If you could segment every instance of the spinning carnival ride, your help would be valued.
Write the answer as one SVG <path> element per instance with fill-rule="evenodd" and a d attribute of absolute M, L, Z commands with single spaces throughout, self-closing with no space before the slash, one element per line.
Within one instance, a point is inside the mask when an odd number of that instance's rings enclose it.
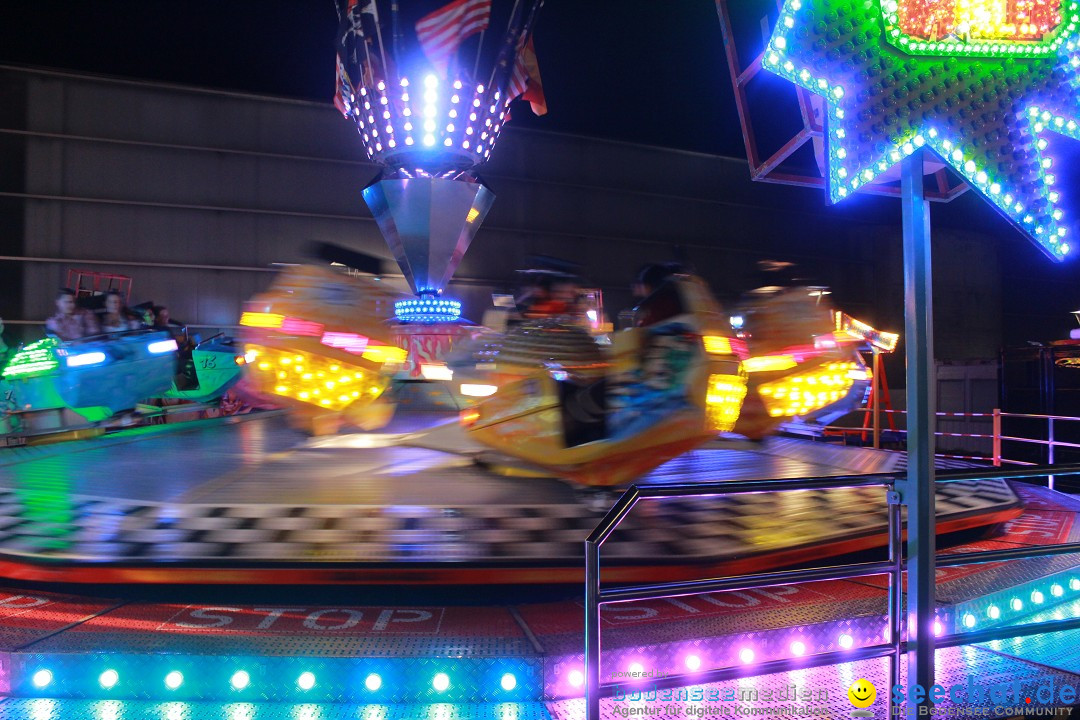
<path fill-rule="evenodd" d="M 250 301 L 241 324 L 248 327 L 249 348 L 258 353 L 273 345 L 283 358 L 264 358 L 254 366 L 257 389 L 290 407 L 315 433 L 333 432 L 346 420 L 372 430 L 388 421 L 394 406 L 383 399 L 381 412 L 364 409 L 382 399 L 392 374 L 410 379 L 445 379 L 443 358 L 457 340 L 474 336 L 479 329 L 461 318 L 461 303 L 443 293 L 495 200 L 494 193 L 478 179 L 474 171 L 487 160 L 509 116 L 509 103 L 518 96 L 532 101 L 534 111 L 545 112 L 530 36 L 542 1 L 513 3 L 501 43 L 484 52 L 482 40 L 493 18 L 490 0 L 455 2 L 416 20 L 416 42 L 409 44 L 397 29 L 407 24 L 392 5 L 393 41 L 384 44 L 375 6 L 370 0 L 349 0 L 339 6 L 340 27 L 335 105 L 355 125 L 367 157 L 383 169 L 362 195 L 415 297 L 391 297 L 370 278 L 333 276 L 324 271 L 292 271 L 281 283 L 289 297 L 279 287 Z M 374 385 L 354 397 L 352 389 L 326 387 L 333 366 L 356 369 L 354 380 Z M 326 287 L 337 287 L 360 307 L 376 304 L 364 317 L 327 307 L 341 303 L 325 297 Z M 479 34 L 471 74 L 458 62 L 467 52 L 461 43 Z M 294 369 L 311 365 L 316 357 L 325 368 L 309 373 Z M 278 367 L 292 353 L 292 369 Z M 389 348 L 373 360 L 376 347 Z M 288 305 L 288 312 L 270 309 Z"/>

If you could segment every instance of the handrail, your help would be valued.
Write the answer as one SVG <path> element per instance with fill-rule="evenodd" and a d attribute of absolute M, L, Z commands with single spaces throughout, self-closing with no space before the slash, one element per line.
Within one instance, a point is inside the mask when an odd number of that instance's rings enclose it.
<path fill-rule="evenodd" d="M 1033 462 L 1003 458 L 1002 453 L 1002 441 L 1047 447 L 1047 464 L 1055 464 L 1055 448 L 1080 449 L 1080 444 L 1055 439 L 1055 422 L 1080 422 L 1080 417 L 1040 414 L 1008 413 L 995 408 L 992 412 L 952 412 L 940 411 L 935 413 L 936 417 L 963 419 L 992 419 L 991 434 L 938 431 L 933 434 L 938 437 L 964 438 L 993 441 L 991 456 L 975 455 L 936 454 L 940 457 L 990 461 L 996 467 L 1005 463 L 1016 465 L 1037 465 Z M 1019 437 L 1002 433 L 1002 419 L 1031 420 L 1045 421 L 1047 425 L 1046 439 Z M 880 431 L 867 427 L 852 427 L 835 425 L 815 426 L 824 433 L 836 435 L 859 435 L 864 439 L 873 431 L 876 448 Z M 857 408 L 852 412 L 906 415 L 906 410 L 869 408 Z M 906 437 L 907 429 L 891 427 L 890 432 Z M 1054 488 L 1055 474 L 1049 474 L 1048 487 Z"/>
<path fill-rule="evenodd" d="M 888 561 L 851 563 L 836 566 L 741 575 L 707 579 L 600 589 L 600 548 L 640 500 L 680 497 L 720 497 L 733 494 L 861 487 L 892 488 L 903 484 L 903 472 L 859 475 L 667 485 L 659 484 L 631 485 L 599 522 L 585 542 L 586 576 L 585 599 L 585 695 L 587 720 L 600 720 L 600 697 L 617 684 L 602 684 L 600 670 L 601 645 L 599 611 L 601 605 L 723 590 L 743 590 L 793 583 L 885 574 L 889 575 L 889 599 L 887 609 L 890 643 L 816 655 L 797 660 L 775 660 L 756 664 L 754 668 L 722 668 L 691 674 L 672 674 L 652 684 L 659 688 L 729 679 L 799 667 L 803 668 L 865 658 L 890 657 L 890 678 L 898 679 L 901 655 L 909 650 L 901 635 L 901 600 L 902 576 L 907 564 L 903 561 L 901 507 L 895 492 L 889 492 Z M 938 556 L 936 565 L 943 567 L 1080 553 L 1080 542 L 992 551 L 972 552 Z M 941 647 L 1080 628 L 1080 618 L 948 635 L 934 641 Z M 935 478 L 938 483 L 1039 477 L 1057 475 L 1080 475 L 1080 464 L 1049 466 L 1032 466 L 1010 470 L 946 472 Z"/>

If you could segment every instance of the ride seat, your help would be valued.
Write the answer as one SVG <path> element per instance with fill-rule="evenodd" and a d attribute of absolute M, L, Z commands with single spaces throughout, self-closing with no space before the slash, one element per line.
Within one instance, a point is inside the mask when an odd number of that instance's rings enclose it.
<path fill-rule="evenodd" d="M 607 412 L 607 386 L 606 377 L 582 383 L 569 379 L 558 381 L 558 390 L 565 447 L 574 447 L 607 438 L 606 416 Z"/>
<path fill-rule="evenodd" d="M 634 310 L 634 327 L 645 327 L 654 325 L 687 312 L 687 309 L 681 295 L 678 281 L 668 280 L 642 301 Z"/>

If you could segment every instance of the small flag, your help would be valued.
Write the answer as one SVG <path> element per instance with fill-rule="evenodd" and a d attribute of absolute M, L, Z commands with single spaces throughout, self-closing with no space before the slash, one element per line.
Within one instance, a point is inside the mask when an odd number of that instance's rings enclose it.
<path fill-rule="evenodd" d="M 439 72 L 445 73 L 451 60 L 463 40 L 486 29 L 489 24 L 491 12 L 491 0 L 455 0 L 450 3 L 421 18 L 416 25 L 417 35 L 424 53 Z"/>
<path fill-rule="evenodd" d="M 547 114 L 547 107 L 534 47 L 531 35 L 525 44 L 518 53 L 508 87 L 507 94 L 510 99 L 520 98 L 529 102 L 532 110 L 536 115 Z"/>
<path fill-rule="evenodd" d="M 339 56 L 336 65 L 336 88 L 334 98 L 334 106 L 344 115 L 348 116 L 348 108 L 344 96 L 344 87 L 347 85 L 351 87 L 341 60 Z"/>

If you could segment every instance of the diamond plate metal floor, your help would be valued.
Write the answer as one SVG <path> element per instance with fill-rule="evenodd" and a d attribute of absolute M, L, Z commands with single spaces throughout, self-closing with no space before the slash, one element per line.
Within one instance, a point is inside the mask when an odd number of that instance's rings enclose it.
<path fill-rule="evenodd" d="M 399 582 L 417 574 L 430 583 L 578 582 L 583 540 L 603 514 L 568 485 L 556 480 L 503 477 L 477 468 L 471 458 L 478 450 L 452 422 L 439 424 L 435 415 L 402 416 L 386 433 L 307 439 L 290 430 L 282 415 L 204 422 L 162 431 L 144 429 L 36 452 L 34 448 L 0 452 L 0 573 L 31 579 L 82 582 L 253 582 L 256 576 L 232 570 L 258 571 L 263 582 Z M 878 546 L 883 542 L 885 504 L 881 489 L 849 490 L 685 500 L 644 507 L 627 521 L 604 551 L 612 580 L 683 578 L 701 572 L 740 572 Z M 774 478 L 884 471 L 896 465 L 897 454 L 777 438 L 762 444 L 719 442 L 666 463 L 644 479 L 660 483 Z M 941 532 L 998 522 L 1018 513 L 1019 499 L 1004 481 L 973 481 L 940 486 L 937 499 Z"/>

